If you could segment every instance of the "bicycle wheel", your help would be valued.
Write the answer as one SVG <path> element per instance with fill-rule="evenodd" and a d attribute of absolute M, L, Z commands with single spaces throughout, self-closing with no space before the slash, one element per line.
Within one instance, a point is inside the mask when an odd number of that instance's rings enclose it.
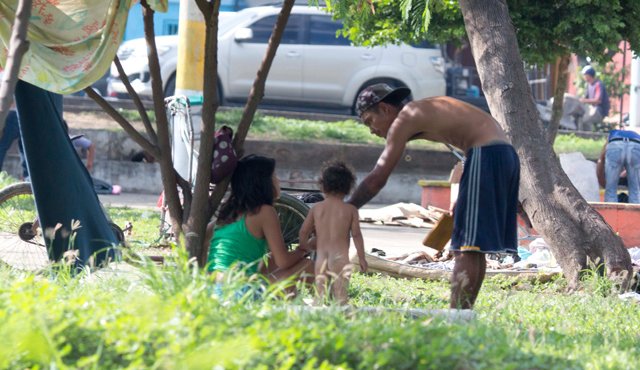
<path fill-rule="evenodd" d="M 48 264 L 49 260 L 42 233 L 38 222 L 35 204 L 30 183 L 23 183 L 11 184 L 0 191 L 0 260 L 13 268 L 24 270 L 37 270 L 43 268 Z"/>
<path fill-rule="evenodd" d="M 305 203 L 291 195 L 285 193 L 281 193 L 280 198 L 276 200 L 274 207 L 278 214 L 285 244 L 289 250 L 296 248 L 299 243 L 299 230 L 307 215 L 310 208 Z"/>
<path fill-rule="evenodd" d="M 36 270 L 44 268 L 49 262 L 49 257 L 46 249 L 41 227 L 38 220 L 36 207 L 30 183 L 23 182 L 10 185 L 0 191 L 0 260 L 13 268 L 24 270 Z M 109 225 L 113 231 L 120 245 L 125 245 L 124 233 L 120 227 L 109 220 Z M 101 206 L 106 215 L 106 210 Z"/>

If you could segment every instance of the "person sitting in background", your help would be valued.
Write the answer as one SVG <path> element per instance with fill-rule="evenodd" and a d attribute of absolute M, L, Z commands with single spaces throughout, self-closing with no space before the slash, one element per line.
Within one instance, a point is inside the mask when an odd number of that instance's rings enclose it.
<path fill-rule="evenodd" d="M 358 256 L 361 271 L 366 272 L 368 266 L 365 257 L 363 236 L 360 229 L 358 209 L 352 205 L 344 202 L 344 197 L 349 194 L 355 182 L 355 174 L 342 162 L 334 162 L 325 165 L 320 182 L 325 199 L 314 206 L 309 212 L 300 230 L 300 246 L 306 248 L 307 242 L 315 231 L 317 248 L 315 265 L 316 285 L 319 303 L 323 301 L 327 287 L 331 287 L 332 296 L 341 304 L 346 304 L 348 300 L 347 291 L 352 269 L 349 259 L 349 249 L 351 237 L 354 242 Z"/>
<path fill-rule="evenodd" d="M 208 260 L 208 271 L 218 273 L 216 281 L 221 284 L 224 273 L 234 266 L 245 268 L 248 275 L 259 273 L 266 275 L 271 282 L 280 281 L 293 276 L 304 278 L 303 272 L 313 276 L 313 262 L 307 258 L 313 246 L 301 247 L 289 252 L 285 245 L 277 213 L 274 207 L 274 202 L 280 195 L 279 181 L 275 174 L 275 159 L 250 154 L 239 161 L 231 179 L 231 194 L 219 210 L 217 222 L 208 226 L 206 240 L 211 239 Z M 266 257 L 267 263 L 262 265 L 259 263 Z"/>
<path fill-rule="evenodd" d="M 2 171 L 5 157 L 13 142 L 17 140 L 22 170 L 22 180 L 29 181 L 29 176 L 20 135 L 19 118 L 16 110 L 12 108 L 9 112 L 6 119 L 5 124 L 0 141 L 0 171 Z"/>
<path fill-rule="evenodd" d="M 89 139 L 83 136 L 77 136 L 71 138 L 73 144 L 76 149 L 80 150 L 81 154 L 86 157 L 86 167 L 89 172 L 93 170 L 96 148 L 95 144 Z"/>
<path fill-rule="evenodd" d="M 640 203 L 640 134 L 632 130 L 611 130 L 606 143 L 597 162 L 596 171 L 600 185 L 605 187 L 605 194 L 604 198 L 605 202 L 619 202 L 618 189 L 618 185 L 622 176 L 626 177 L 628 192 L 628 203 Z"/>
<path fill-rule="evenodd" d="M 610 107 L 609 97 L 608 96 L 605 85 L 600 79 L 596 77 L 596 71 L 592 66 L 588 65 L 582 69 L 583 77 L 587 83 L 586 92 L 585 97 L 581 98 L 579 102 L 583 103 L 584 115 L 581 122 L 581 130 L 586 131 L 593 131 L 594 125 L 602 122 L 604 118 L 608 116 Z"/>

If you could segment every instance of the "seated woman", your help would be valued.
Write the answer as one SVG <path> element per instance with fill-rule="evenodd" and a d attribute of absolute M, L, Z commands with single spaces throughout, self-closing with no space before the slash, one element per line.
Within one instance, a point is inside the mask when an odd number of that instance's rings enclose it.
<path fill-rule="evenodd" d="M 217 281 L 222 282 L 222 273 L 237 264 L 245 266 L 247 274 L 261 273 L 267 276 L 272 283 L 295 275 L 300 276 L 304 272 L 309 273 L 304 278 L 313 280 L 313 263 L 307 256 L 311 250 L 300 248 L 289 252 L 285 245 L 276 211 L 273 204 L 280 194 L 279 181 L 275 175 L 275 159 L 254 155 L 240 159 L 231 180 L 231 194 L 219 211 L 214 233 L 211 240 L 208 261 L 208 270 L 218 272 Z M 268 255 L 267 262 L 263 265 L 259 264 Z M 210 225 L 209 233 L 214 225 Z"/>

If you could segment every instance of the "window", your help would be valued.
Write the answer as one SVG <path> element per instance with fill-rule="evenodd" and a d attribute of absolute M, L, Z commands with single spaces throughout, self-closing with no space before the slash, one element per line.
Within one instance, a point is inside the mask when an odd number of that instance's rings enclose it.
<path fill-rule="evenodd" d="M 250 26 L 253 33 L 253 38 L 250 42 L 257 43 L 267 43 L 271 35 L 278 16 L 274 15 L 263 18 L 257 21 Z M 296 44 L 300 43 L 300 37 L 302 30 L 303 23 L 302 22 L 303 16 L 299 15 L 291 15 L 289 19 L 281 40 L 281 44 Z"/>
<path fill-rule="evenodd" d="M 351 45 L 351 41 L 337 32 L 343 27 L 341 22 L 332 20 L 330 16 L 318 15 L 311 15 L 309 24 L 310 26 L 310 34 L 309 43 L 312 45 L 340 45 L 347 46 Z"/>
<path fill-rule="evenodd" d="M 174 35 L 178 33 L 178 21 L 176 20 L 165 20 L 163 26 L 163 35 Z"/>
<path fill-rule="evenodd" d="M 425 40 L 424 40 L 417 43 L 413 43 L 410 45 L 417 48 L 430 49 L 437 49 L 438 47 L 438 45 Z"/>

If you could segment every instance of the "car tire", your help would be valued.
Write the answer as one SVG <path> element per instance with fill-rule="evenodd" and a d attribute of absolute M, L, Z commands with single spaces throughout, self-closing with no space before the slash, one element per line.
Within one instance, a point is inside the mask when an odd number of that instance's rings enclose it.
<path fill-rule="evenodd" d="M 381 83 L 385 83 L 393 88 L 402 87 L 407 87 L 405 84 L 397 80 L 391 79 L 374 79 L 369 81 L 368 81 L 362 85 L 353 99 L 353 102 L 351 110 L 351 115 L 357 116 L 356 109 L 357 98 L 362 91 L 367 87 L 374 84 Z M 413 100 L 411 94 L 403 101 L 406 103 Z"/>
<path fill-rule="evenodd" d="M 175 95 L 176 81 L 176 73 L 172 74 L 167 83 L 165 87 L 164 94 L 165 97 L 167 97 Z M 224 97 L 222 89 L 222 88 L 219 83 L 218 86 L 217 93 L 218 97 L 218 103 L 221 107 L 222 106 L 224 102 Z"/>
<path fill-rule="evenodd" d="M 175 94 L 176 80 L 176 73 L 172 74 L 168 80 L 164 90 L 164 96 L 167 97 L 172 96 Z"/>

